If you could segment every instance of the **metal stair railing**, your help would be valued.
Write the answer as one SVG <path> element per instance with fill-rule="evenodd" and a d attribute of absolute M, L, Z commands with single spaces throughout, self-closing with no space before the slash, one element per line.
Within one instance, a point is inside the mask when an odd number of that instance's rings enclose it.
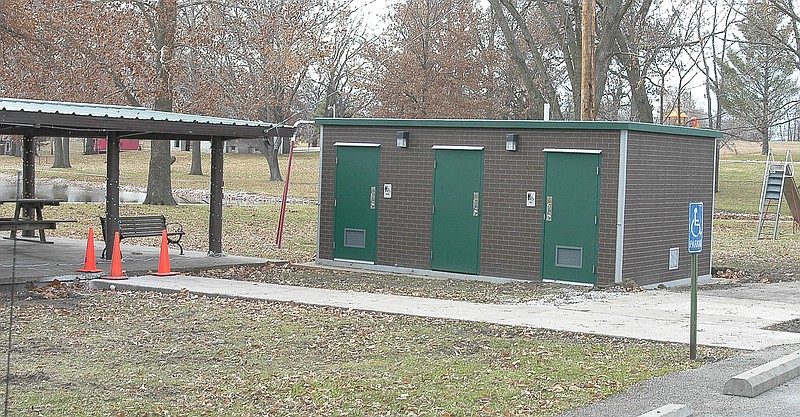
<path fill-rule="evenodd" d="M 773 228 L 772 238 L 777 240 L 777 234 L 779 225 L 784 189 L 787 177 L 793 177 L 794 166 L 791 150 L 787 150 L 785 158 L 783 162 L 776 162 L 772 150 L 768 152 L 764 175 L 764 180 L 762 188 L 759 219 L 757 234 L 757 239 L 762 239 L 763 227 L 768 213 L 771 213 L 771 209 L 775 206 L 775 220 Z"/>
<path fill-rule="evenodd" d="M 757 239 L 761 239 L 763 226 L 765 218 L 766 212 L 769 208 L 769 204 L 767 202 L 767 193 L 771 168 L 775 164 L 774 157 L 772 150 L 769 150 L 767 157 L 763 178 L 763 183 L 760 201 L 760 209 L 759 220 L 757 230 Z"/>

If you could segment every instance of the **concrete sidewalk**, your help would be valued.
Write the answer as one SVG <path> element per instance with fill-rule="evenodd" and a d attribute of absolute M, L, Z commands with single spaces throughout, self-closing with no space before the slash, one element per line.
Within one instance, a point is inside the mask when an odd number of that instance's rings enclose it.
<path fill-rule="evenodd" d="M 90 285 L 95 288 L 108 288 L 112 285 L 119 290 L 179 291 L 184 288 L 195 294 L 297 303 L 409 315 L 483 322 L 670 342 L 689 343 L 689 292 L 655 290 L 636 293 L 603 293 L 599 299 L 592 299 L 566 305 L 540 304 L 515 304 L 511 305 L 485 304 L 414 297 L 299 287 L 185 276 L 163 277 L 143 276 L 121 281 L 93 280 Z M 763 300 L 764 290 L 756 284 L 751 287 L 752 297 L 747 297 L 747 290 L 701 292 L 698 298 L 698 343 L 704 345 L 756 350 L 778 345 L 800 343 L 800 334 L 763 330 L 762 328 L 776 323 L 800 318 L 800 310 L 796 305 L 800 295 L 800 282 L 769 284 L 770 300 Z"/>

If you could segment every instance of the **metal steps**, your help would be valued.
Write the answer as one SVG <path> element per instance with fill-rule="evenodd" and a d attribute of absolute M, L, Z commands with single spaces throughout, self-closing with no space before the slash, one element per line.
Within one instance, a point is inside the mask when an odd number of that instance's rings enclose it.
<path fill-rule="evenodd" d="M 796 195 L 796 189 L 792 190 L 786 190 L 785 187 L 795 187 L 793 177 L 794 163 L 789 149 L 783 162 L 776 162 L 772 152 L 770 149 L 767 159 L 764 176 L 760 206 L 759 220 L 757 234 L 757 239 L 761 239 L 764 234 L 768 233 L 764 226 L 768 219 L 772 229 L 772 239 L 777 239 L 777 235 L 780 218 L 780 214 L 782 206 L 783 196 L 786 191 L 792 191 L 791 195 Z M 795 207 L 791 207 L 793 217 L 796 223 L 800 214 L 795 212 Z M 774 214 L 774 223 L 769 219 Z"/>

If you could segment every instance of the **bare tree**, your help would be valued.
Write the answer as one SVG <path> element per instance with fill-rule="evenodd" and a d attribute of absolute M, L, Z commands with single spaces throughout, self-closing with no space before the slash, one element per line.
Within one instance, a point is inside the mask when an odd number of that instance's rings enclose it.
<path fill-rule="evenodd" d="M 146 102 L 156 110 L 173 111 L 173 86 L 180 74 L 179 65 L 173 60 L 176 43 L 178 0 L 42 0 L 37 2 L 17 2 L 8 7 L 16 13 L 6 15 L 6 19 L 13 15 L 14 28 L 21 28 L 15 38 L 27 40 L 15 51 L 11 78 L 20 95 L 36 98 L 118 103 L 140 106 Z M 171 189 L 169 142 L 153 140 L 146 203 L 174 205 Z M 74 65 L 64 66 L 60 62 L 70 62 Z"/>
<path fill-rule="evenodd" d="M 485 47 L 486 43 L 483 33 L 488 21 L 475 3 L 450 0 L 435 0 L 431 1 L 409 0 L 399 4 L 390 19 L 390 25 L 384 37 L 384 43 L 378 47 L 372 64 L 375 72 L 371 89 L 379 104 L 371 114 L 387 117 L 428 118 L 485 118 L 491 115 L 493 106 L 485 91 L 490 90 L 493 72 L 486 70 L 495 59 Z"/>
<path fill-rule="evenodd" d="M 353 117 L 357 115 L 366 115 L 369 107 L 375 103 L 374 95 L 367 87 L 374 74 L 374 68 L 369 65 L 367 52 L 370 46 L 378 41 L 380 34 L 370 34 L 362 19 L 355 15 L 353 9 L 345 8 L 342 13 L 334 17 L 335 30 L 331 31 L 329 42 L 329 53 L 321 57 L 315 68 L 316 76 L 313 83 L 308 83 L 304 90 L 303 99 L 309 109 L 314 109 L 314 115 L 326 117 Z"/>
<path fill-rule="evenodd" d="M 512 0 L 489 0 L 496 20 L 502 31 L 510 54 L 525 83 L 531 100 L 545 101 L 554 105 L 554 118 L 563 118 L 560 98 L 557 92 L 561 86 L 549 74 L 565 72 L 567 76 L 566 88 L 570 94 L 567 101 L 572 104 L 565 110 L 574 117 L 580 113 L 581 89 L 581 60 L 582 54 L 581 3 L 576 0 L 565 2 L 548 2 L 544 0 L 516 3 Z M 595 109 L 604 95 L 612 59 L 617 52 L 617 41 L 622 20 L 631 8 L 634 0 L 609 0 L 603 4 L 597 16 L 597 40 L 595 48 Z M 548 45 L 545 40 L 554 42 L 558 50 L 557 54 L 546 55 Z M 531 22 L 545 27 L 548 33 L 540 34 L 533 31 Z M 549 67 L 555 62 L 559 66 L 555 70 Z M 542 80 L 537 83 L 534 79 L 534 74 Z M 523 39 L 521 44 L 517 39 Z"/>
<path fill-rule="evenodd" d="M 276 123 L 292 123 L 302 111 L 299 98 L 301 89 L 309 80 L 309 71 L 316 62 L 329 53 L 328 34 L 332 27 L 333 18 L 342 11 L 343 6 L 323 0 L 290 0 L 279 2 L 265 0 L 239 1 L 230 0 L 214 2 L 207 5 L 207 25 L 192 34 L 196 48 L 200 48 L 198 69 L 209 77 L 203 92 L 216 106 L 216 113 L 246 115 L 246 117 Z M 269 168 L 269 179 L 273 181 L 282 180 L 277 158 L 280 141 L 273 133 L 265 133 L 264 139 L 245 141 L 260 151 L 266 158 Z"/>
<path fill-rule="evenodd" d="M 770 130 L 785 120 L 789 111 L 795 103 L 800 89 L 792 76 L 795 63 L 791 56 L 783 46 L 791 34 L 791 28 L 782 23 L 782 16 L 776 12 L 772 4 L 765 1 L 751 0 L 745 7 L 743 20 L 737 24 L 741 37 L 737 42 L 738 50 L 729 52 L 722 66 L 722 75 L 726 81 L 726 88 L 722 97 L 723 105 L 728 112 L 757 131 L 762 145 L 762 153 L 766 155 L 769 150 Z M 775 41 L 776 37 L 783 38 L 784 42 Z"/>

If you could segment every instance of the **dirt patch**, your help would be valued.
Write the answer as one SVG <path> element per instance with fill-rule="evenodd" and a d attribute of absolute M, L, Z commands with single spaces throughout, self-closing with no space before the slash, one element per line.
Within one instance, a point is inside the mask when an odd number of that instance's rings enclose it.
<path fill-rule="evenodd" d="M 642 291 L 635 283 L 629 282 L 618 285 L 595 289 L 588 287 L 532 281 L 528 282 L 494 283 L 472 280 L 444 279 L 438 278 L 367 272 L 357 272 L 290 265 L 268 264 L 264 265 L 247 266 L 193 271 L 192 274 L 204 277 L 268 283 L 282 285 L 398 295 L 495 304 L 518 304 L 522 303 L 555 305 L 570 304 L 586 300 L 612 296 L 627 292 Z"/>
<path fill-rule="evenodd" d="M 712 267 L 711 273 L 714 278 L 722 278 L 730 281 L 731 284 L 735 285 L 747 283 L 760 283 L 765 284 L 781 282 L 791 282 L 800 280 L 800 275 L 794 273 L 794 269 L 784 264 L 780 264 L 776 263 L 776 265 L 766 264 L 760 264 L 761 270 L 757 272 L 748 270 L 738 269 L 731 267 Z"/>

